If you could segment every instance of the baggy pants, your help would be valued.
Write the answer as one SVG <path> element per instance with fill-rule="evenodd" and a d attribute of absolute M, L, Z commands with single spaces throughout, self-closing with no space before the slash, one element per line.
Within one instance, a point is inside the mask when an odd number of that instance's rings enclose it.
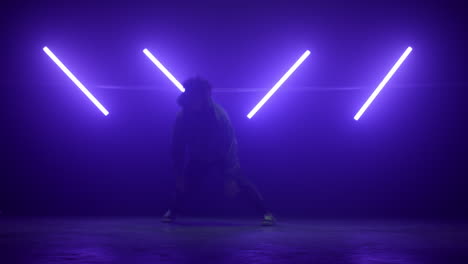
<path fill-rule="evenodd" d="M 265 206 L 264 200 L 263 198 L 253 183 L 241 173 L 240 167 L 238 164 L 234 166 L 227 166 L 220 162 L 211 163 L 196 161 L 190 161 L 186 167 L 184 173 L 184 191 L 176 190 L 176 192 L 170 210 L 175 214 L 179 213 L 188 200 L 200 189 L 200 185 L 206 177 L 211 177 L 218 176 L 223 177 L 225 190 L 228 195 L 233 196 L 238 194 L 243 196 L 254 206 L 258 213 L 263 215 L 268 212 Z"/>

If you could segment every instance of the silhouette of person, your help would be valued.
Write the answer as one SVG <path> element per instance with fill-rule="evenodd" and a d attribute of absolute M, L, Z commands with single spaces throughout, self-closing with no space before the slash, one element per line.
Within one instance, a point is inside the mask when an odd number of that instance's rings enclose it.
<path fill-rule="evenodd" d="M 191 78 L 184 82 L 185 92 L 178 97 L 177 102 L 182 110 L 177 114 L 172 139 L 172 154 L 173 164 L 176 180 L 176 192 L 171 206 L 162 218 L 162 222 L 170 223 L 174 221 L 182 206 L 194 192 L 198 189 L 203 178 L 216 174 L 223 177 L 226 194 L 233 197 L 239 194 L 245 196 L 256 207 L 257 211 L 263 215 L 262 225 L 274 225 L 276 220 L 266 208 L 262 197 L 252 182 L 241 173 L 237 151 L 237 142 L 233 127 L 227 114 L 224 109 L 213 101 L 211 95 L 211 86 L 208 81 L 200 78 Z"/>

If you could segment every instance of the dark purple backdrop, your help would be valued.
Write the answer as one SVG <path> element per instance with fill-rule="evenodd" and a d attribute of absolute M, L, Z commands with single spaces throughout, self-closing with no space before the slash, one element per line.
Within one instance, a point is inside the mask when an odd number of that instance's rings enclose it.
<path fill-rule="evenodd" d="M 141 52 L 148 47 L 180 80 L 198 74 L 210 80 L 217 89 L 213 96 L 228 110 L 239 137 L 241 161 L 245 172 L 258 186 L 274 211 L 283 216 L 412 217 L 468 217 L 465 116 L 467 40 L 463 8 L 454 2 L 436 2 L 404 1 L 385 4 L 359 1 L 318 1 L 277 3 L 237 2 L 223 7 L 220 3 L 194 2 L 169 4 L 156 1 L 143 4 L 132 1 L 125 3 L 78 3 L 22 1 L 10 4 L 2 17 L 3 31 L 2 95 L 5 100 L 2 111 L 2 148 L 4 152 L 0 189 L 0 209 L 7 214 L 38 215 L 161 215 L 169 200 L 173 185 L 168 157 L 171 128 L 176 110 L 175 100 L 178 91 Z M 215 189 L 215 184 L 208 184 L 199 197 L 200 214 L 221 214 L 248 213 L 240 204 L 225 201 Z M 415 50 L 359 122 L 353 121 L 353 116 L 408 45 Z M 103 116 L 41 50 L 46 44 L 111 112 L 107 118 Z M 307 48 L 311 51 L 310 57 L 251 121 L 245 116 L 255 104 Z M 98 85 L 116 85 L 120 89 L 103 89 Z M 247 88 L 266 89 L 262 91 L 244 92 Z"/>

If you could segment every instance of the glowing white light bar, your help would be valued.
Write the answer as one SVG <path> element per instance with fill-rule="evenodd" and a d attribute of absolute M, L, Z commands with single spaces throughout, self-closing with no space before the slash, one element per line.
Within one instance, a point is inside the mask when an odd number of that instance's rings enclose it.
<path fill-rule="evenodd" d="M 408 47 L 403 54 L 388 73 L 383 80 L 379 85 L 374 91 L 355 116 L 354 117 L 355 121 L 359 120 L 362 115 L 377 96 L 391 78 L 405 60 L 410 53 L 411 53 L 412 49 L 411 47 Z"/>
<path fill-rule="evenodd" d="M 303 62 L 310 54 L 310 50 L 307 50 L 294 64 L 283 76 L 273 87 L 262 99 L 250 112 L 247 116 L 249 119 L 253 117 L 256 113 L 270 98 L 280 87 L 290 76 Z"/>
<path fill-rule="evenodd" d="M 87 89 L 68 69 L 52 52 L 48 47 L 44 47 L 43 49 L 44 51 L 59 67 L 75 84 L 96 106 L 103 114 L 107 116 L 109 113 L 106 109 Z"/>
<path fill-rule="evenodd" d="M 144 49 L 143 51 L 148 58 L 167 76 L 178 89 L 182 92 L 186 91 L 185 90 L 181 83 L 162 65 L 160 61 L 156 59 L 153 55 L 148 49 Z"/>

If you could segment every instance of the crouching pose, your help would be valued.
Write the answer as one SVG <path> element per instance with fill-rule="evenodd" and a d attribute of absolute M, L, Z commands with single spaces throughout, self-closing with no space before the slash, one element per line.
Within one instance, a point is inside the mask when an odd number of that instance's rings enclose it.
<path fill-rule="evenodd" d="M 237 142 L 234 131 L 228 116 L 221 106 L 215 103 L 211 97 L 211 86 L 207 81 L 199 78 L 188 79 L 183 85 L 186 91 L 178 97 L 177 101 L 181 108 L 176 118 L 172 142 L 172 154 L 174 171 L 176 179 L 176 190 L 174 199 L 171 206 L 163 217 L 162 222 L 173 222 L 184 203 L 196 192 L 202 180 L 212 177 L 223 177 L 226 192 L 230 197 L 238 194 L 246 196 L 256 209 L 263 217 L 262 225 L 274 225 L 276 220 L 265 206 L 263 198 L 250 180 L 241 173 L 237 151 Z"/>

